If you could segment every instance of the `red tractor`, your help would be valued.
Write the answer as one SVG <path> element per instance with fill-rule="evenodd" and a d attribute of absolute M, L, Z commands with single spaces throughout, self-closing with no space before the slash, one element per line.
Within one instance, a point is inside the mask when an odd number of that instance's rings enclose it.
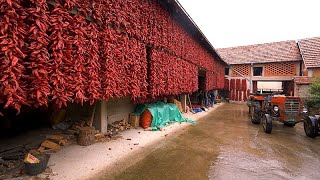
<path fill-rule="evenodd" d="M 307 110 L 303 107 L 301 98 L 297 97 L 288 96 L 280 95 L 269 95 L 265 96 L 261 95 L 251 95 L 248 100 L 249 112 L 251 118 L 252 124 L 260 124 L 262 121 L 263 128 L 266 133 L 271 133 L 272 129 L 272 121 L 278 121 L 282 123 L 287 126 L 292 127 L 296 124 L 303 121 L 303 117 Z"/>

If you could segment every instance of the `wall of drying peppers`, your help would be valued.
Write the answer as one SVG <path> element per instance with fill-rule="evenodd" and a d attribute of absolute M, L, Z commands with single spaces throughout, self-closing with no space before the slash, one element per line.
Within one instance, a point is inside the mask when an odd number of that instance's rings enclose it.
<path fill-rule="evenodd" d="M 229 79 L 231 80 L 226 79 L 225 81 L 225 90 L 228 90 L 229 92 L 229 99 L 235 101 L 246 101 L 248 98 L 250 90 L 248 89 L 247 84 L 247 80 L 245 79 Z M 229 88 L 226 84 L 229 84 L 230 81 L 230 85 Z"/>
<path fill-rule="evenodd" d="M 66 106 L 67 102 L 82 103 L 86 101 L 93 103 L 97 99 L 106 100 L 130 95 L 134 101 L 143 99 L 194 92 L 197 88 L 198 66 L 207 70 L 207 89 L 222 89 L 224 85 L 224 64 L 216 61 L 210 53 L 199 44 L 191 34 L 187 33 L 181 25 L 174 20 L 166 10 L 161 7 L 157 0 L 131 0 L 130 3 L 126 0 L 54 0 L 55 4 L 49 3 L 45 0 L 8 0 L 0 2 L 0 47 L 0 105 L 4 108 L 15 108 L 19 113 L 21 106 L 46 107 L 50 101 L 59 107 Z M 153 46 L 150 62 L 150 82 L 147 82 L 147 59 L 146 44 Z"/>
<path fill-rule="evenodd" d="M 164 95 L 177 95 L 183 93 L 192 93 L 198 89 L 198 67 L 177 57 L 171 55 L 163 51 L 155 50 L 157 49 L 152 49 L 151 54 L 151 67 L 150 69 L 151 71 L 149 87 L 150 85 L 150 92 L 151 98 L 153 98 Z"/>

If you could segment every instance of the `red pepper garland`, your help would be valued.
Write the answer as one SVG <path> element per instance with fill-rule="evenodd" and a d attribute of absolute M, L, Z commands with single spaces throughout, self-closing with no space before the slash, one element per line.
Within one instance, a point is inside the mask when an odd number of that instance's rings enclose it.
<path fill-rule="evenodd" d="M 44 106 L 48 107 L 48 97 L 51 93 L 51 89 L 49 84 L 49 80 L 48 73 L 46 69 L 48 67 L 49 53 L 47 47 L 49 44 L 49 36 L 46 34 L 48 30 L 50 25 L 48 17 L 48 8 L 46 0 L 35 0 L 29 2 L 27 9 L 28 17 L 24 20 L 26 25 L 27 24 L 29 25 L 24 27 L 28 33 L 26 41 L 29 45 L 28 46 L 28 55 L 24 62 L 25 66 L 30 73 L 28 76 L 28 81 L 30 82 L 28 86 L 28 101 L 36 108 Z"/>
<path fill-rule="evenodd" d="M 51 78 L 50 82 L 52 85 L 52 99 L 59 108 L 63 106 L 67 106 L 67 102 L 72 102 L 73 92 L 72 84 L 69 81 L 76 77 L 72 76 L 75 74 L 71 74 L 74 64 L 71 59 L 72 47 L 72 40 L 68 33 L 70 29 L 69 25 L 73 18 L 69 15 L 68 11 L 58 4 L 57 3 L 54 10 L 50 14 L 50 20 L 51 26 L 49 30 L 51 34 L 50 35 L 51 45 L 49 48 L 52 52 L 51 57 L 49 61 L 50 63 L 49 67 L 50 69 L 49 73 Z"/>
<path fill-rule="evenodd" d="M 88 99 L 85 95 L 85 85 L 87 82 L 85 78 L 84 72 L 86 72 L 85 62 L 87 58 L 85 55 L 89 50 L 84 47 L 89 43 L 86 40 L 86 33 L 85 28 L 87 24 L 84 18 L 81 16 L 76 15 L 72 20 L 69 25 L 65 34 L 68 39 L 65 44 L 68 53 L 65 57 L 70 57 L 62 62 L 64 62 L 68 68 L 62 69 L 63 73 L 68 74 L 65 76 L 67 80 L 65 84 L 66 89 L 69 93 L 73 100 L 78 103 L 82 104 Z"/>
<path fill-rule="evenodd" d="M 1 9 L 0 14 L 0 43 L 1 47 L 0 52 L 0 69 L 1 67 L 0 76 L 0 104 L 2 104 L 4 108 L 10 107 L 16 109 L 19 114 L 22 105 L 28 105 L 29 103 L 27 97 L 27 83 L 24 78 L 26 69 L 23 65 L 23 59 L 27 56 L 22 52 L 26 47 L 25 38 L 27 33 L 24 29 L 23 25 L 23 21 L 26 15 L 24 8 L 19 4 L 22 3 L 18 0 L 9 0 L 5 1 L 1 1 L 0 4 Z"/>
<path fill-rule="evenodd" d="M 205 90 L 208 91 L 214 89 L 216 86 L 216 77 L 214 73 L 215 72 L 211 72 L 209 71 L 207 72 L 206 73 L 206 86 Z"/>
<path fill-rule="evenodd" d="M 238 90 L 236 90 L 236 101 L 240 101 L 240 91 Z"/>
<path fill-rule="evenodd" d="M 231 79 L 230 87 L 231 95 L 231 100 L 235 100 L 235 92 L 236 80 L 235 79 Z"/>
<path fill-rule="evenodd" d="M 225 79 L 224 88 L 224 90 L 229 91 L 230 90 L 229 79 Z"/>
<path fill-rule="evenodd" d="M 241 87 L 241 80 L 240 79 L 236 79 L 236 90 L 239 90 L 237 91 L 242 90 Z"/>
<path fill-rule="evenodd" d="M 100 72 L 101 79 L 103 99 L 107 100 L 110 98 L 115 98 L 128 96 L 132 96 L 133 99 L 146 96 L 147 87 L 146 82 L 146 51 L 144 46 L 135 39 L 131 39 L 112 29 L 105 27 L 100 33 L 100 41 L 99 45 L 101 69 L 101 74 Z"/>
<path fill-rule="evenodd" d="M 151 59 L 151 67 L 150 88 L 150 92 L 151 98 L 158 97 L 164 95 L 177 95 L 183 93 L 191 93 L 197 90 L 198 86 L 197 80 L 197 76 L 198 72 L 197 67 L 181 59 L 168 54 L 164 52 L 153 49 Z"/>
<path fill-rule="evenodd" d="M 99 50 L 98 37 L 98 33 L 99 33 L 95 23 L 90 23 L 85 27 L 86 32 L 86 36 L 87 40 L 85 42 L 85 49 L 86 53 L 85 58 L 86 59 L 84 72 L 85 78 L 85 85 L 86 97 L 90 100 L 90 104 L 94 104 L 94 100 L 101 98 L 101 85 L 99 75 L 101 67 L 100 68 L 99 57 Z"/>
<path fill-rule="evenodd" d="M 146 53 L 146 49 L 144 45 L 135 39 L 130 39 L 129 46 L 128 45 L 129 50 L 128 55 L 131 55 L 130 59 L 132 59 L 131 64 L 132 69 L 129 71 L 132 79 L 131 88 L 132 99 L 134 102 L 136 98 L 146 98 L 147 96 L 147 66 Z"/>
<path fill-rule="evenodd" d="M 150 63 L 151 65 L 150 70 L 151 68 L 150 80 L 149 84 L 150 88 L 150 92 L 151 98 L 167 94 L 167 87 L 168 69 L 169 59 L 167 54 L 163 52 L 152 49 L 151 54 L 151 59 Z"/>

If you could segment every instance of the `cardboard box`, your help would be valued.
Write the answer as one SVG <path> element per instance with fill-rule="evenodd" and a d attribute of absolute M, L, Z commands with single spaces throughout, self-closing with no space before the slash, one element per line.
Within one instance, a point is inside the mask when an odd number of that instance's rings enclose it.
<path fill-rule="evenodd" d="M 133 113 L 131 113 L 130 116 L 129 121 L 129 125 L 130 123 L 131 127 L 135 128 L 139 127 L 139 125 L 140 115 Z"/>
<path fill-rule="evenodd" d="M 175 99 L 169 99 L 168 102 L 176 105 L 181 113 L 182 111 L 183 113 L 183 110 L 181 102 Z"/>

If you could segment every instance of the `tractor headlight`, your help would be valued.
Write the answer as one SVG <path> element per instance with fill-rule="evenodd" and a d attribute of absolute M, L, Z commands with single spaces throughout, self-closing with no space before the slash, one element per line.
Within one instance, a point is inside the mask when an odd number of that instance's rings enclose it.
<path fill-rule="evenodd" d="M 302 112 L 305 113 L 309 112 L 307 111 L 309 110 L 305 107 L 304 106 Z"/>
<path fill-rule="evenodd" d="M 278 106 L 274 106 L 273 110 L 276 112 L 280 111 L 279 110 L 279 107 Z"/>

